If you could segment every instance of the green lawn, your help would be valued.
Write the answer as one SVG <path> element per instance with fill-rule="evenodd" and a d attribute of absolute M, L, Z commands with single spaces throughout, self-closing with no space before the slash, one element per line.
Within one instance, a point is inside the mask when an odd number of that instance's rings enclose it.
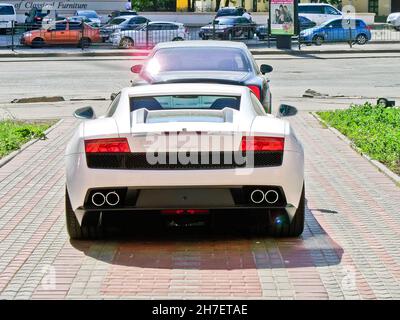
<path fill-rule="evenodd" d="M 0 158 L 1 158 L 15 150 L 19 149 L 22 145 L 32 139 L 37 138 L 44 138 L 45 136 L 44 131 L 50 127 L 54 122 L 39 123 L 16 121 L 9 120 L 0 121 Z"/>
<path fill-rule="evenodd" d="M 345 135 L 364 153 L 370 156 L 370 157 L 383 163 L 396 173 L 400 174 L 400 108 L 385 108 L 381 106 L 375 106 L 367 103 L 363 105 L 358 105 L 352 106 L 348 109 L 323 112 L 318 112 L 318 115 L 331 126 L 335 128 Z"/>

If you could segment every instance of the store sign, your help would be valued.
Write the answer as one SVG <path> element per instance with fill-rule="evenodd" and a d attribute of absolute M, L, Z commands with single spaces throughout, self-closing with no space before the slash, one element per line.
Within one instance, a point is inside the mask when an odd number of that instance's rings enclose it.
<path fill-rule="evenodd" d="M 270 35 L 288 35 L 290 36 L 295 34 L 295 4 L 296 0 L 270 0 Z"/>
<path fill-rule="evenodd" d="M 58 11 L 89 10 L 105 10 L 109 11 L 116 10 L 123 10 L 126 0 L 105 0 L 107 1 L 101 0 L 97 1 L 93 0 L 83 0 L 79 1 L 69 0 L 45 1 L 17 0 L 7 0 L 6 2 L 14 5 L 18 13 L 23 13 L 27 12 L 33 8 L 38 8 L 40 9 L 44 7 L 48 8 L 48 7 Z"/>

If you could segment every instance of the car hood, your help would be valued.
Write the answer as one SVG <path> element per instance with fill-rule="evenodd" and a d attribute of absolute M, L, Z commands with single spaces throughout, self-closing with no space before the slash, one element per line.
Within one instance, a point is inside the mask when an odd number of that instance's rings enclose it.
<path fill-rule="evenodd" d="M 233 84 L 241 84 L 243 83 L 252 76 L 252 72 L 226 71 L 175 71 L 173 72 L 163 72 L 156 75 L 151 75 L 146 74 L 142 75 L 143 79 L 153 84 L 158 83 L 195 82 L 211 82 Z"/>

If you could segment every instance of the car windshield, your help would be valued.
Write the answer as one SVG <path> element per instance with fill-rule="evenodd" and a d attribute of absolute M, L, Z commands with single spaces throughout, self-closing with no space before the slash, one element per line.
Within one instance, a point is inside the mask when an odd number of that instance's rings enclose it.
<path fill-rule="evenodd" d="M 240 96 L 207 95 L 199 95 L 167 95 L 155 96 L 133 97 L 130 98 L 130 112 L 141 109 L 156 110 L 196 109 L 203 110 L 221 110 L 225 108 L 229 108 L 239 110 L 240 106 Z"/>
<path fill-rule="evenodd" d="M 146 65 L 145 70 L 151 74 L 156 74 L 160 72 L 177 71 L 229 71 L 250 72 L 251 69 L 249 61 L 245 54 L 241 49 L 236 48 L 210 47 L 167 48 L 158 50 Z M 204 58 L 206 55 L 207 59 Z"/>
<path fill-rule="evenodd" d="M 97 16 L 96 12 L 92 11 L 82 11 L 78 12 L 79 17 L 80 16 L 84 16 L 88 18 L 98 18 L 98 14 Z"/>
<path fill-rule="evenodd" d="M 14 8 L 12 6 L 6 5 L 7 6 L 0 5 L 0 15 L 12 15 L 16 12 L 14 12 Z"/>
<path fill-rule="evenodd" d="M 126 21 L 127 21 L 127 19 L 121 18 L 116 18 L 112 19 L 109 23 L 111 25 L 118 25 Z"/>
<path fill-rule="evenodd" d="M 215 22 L 215 24 L 224 25 L 229 25 L 234 24 L 236 19 L 234 18 L 221 18 L 214 20 Z"/>
<path fill-rule="evenodd" d="M 219 15 L 217 16 L 223 16 L 234 15 L 236 13 L 236 9 L 220 9 L 217 14 Z"/>

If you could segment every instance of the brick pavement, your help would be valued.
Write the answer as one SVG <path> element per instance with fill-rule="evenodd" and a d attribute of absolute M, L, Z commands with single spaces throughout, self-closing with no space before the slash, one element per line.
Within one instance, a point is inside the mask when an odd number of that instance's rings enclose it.
<path fill-rule="evenodd" d="M 34 144 L 0 169 L 0 298 L 12 299 L 135 298 L 223 298 L 278 299 L 400 299 L 400 189 L 390 180 L 329 131 L 325 129 L 308 113 L 300 112 L 297 116 L 289 118 L 303 143 L 306 151 L 306 191 L 307 203 L 306 226 L 302 237 L 297 239 L 278 239 L 240 235 L 229 236 L 217 234 L 174 236 L 154 239 L 150 237 L 101 241 L 69 242 L 64 225 L 64 169 L 63 154 L 66 142 L 77 122 L 68 118 L 49 134 L 48 139 Z"/>

